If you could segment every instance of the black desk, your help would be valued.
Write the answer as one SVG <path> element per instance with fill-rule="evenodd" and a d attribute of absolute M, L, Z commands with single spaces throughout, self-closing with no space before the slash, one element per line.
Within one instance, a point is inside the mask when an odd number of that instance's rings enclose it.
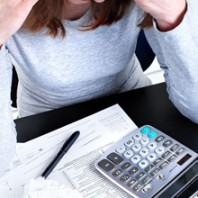
<path fill-rule="evenodd" d="M 166 90 L 166 86 L 163 82 L 162 84 L 160 84 L 120 94 L 102 98 L 95 100 L 59 109 L 15 120 L 18 134 L 18 142 L 24 142 L 39 136 L 48 132 L 55 129 L 65 125 L 103 109 L 112 105 L 118 103 L 138 126 L 149 124 L 163 131 L 195 151 L 198 153 L 198 125 L 193 123 L 179 113 L 169 100 Z"/>

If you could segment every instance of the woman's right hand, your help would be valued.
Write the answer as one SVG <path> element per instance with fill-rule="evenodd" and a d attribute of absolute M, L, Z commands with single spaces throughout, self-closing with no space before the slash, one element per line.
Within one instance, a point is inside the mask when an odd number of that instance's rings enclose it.
<path fill-rule="evenodd" d="M 30 12 L 32 8 L 36 3 L 39 0 L 0 0 L 0 46 L 6 42 L 12 35 L 20 29 Z"/>

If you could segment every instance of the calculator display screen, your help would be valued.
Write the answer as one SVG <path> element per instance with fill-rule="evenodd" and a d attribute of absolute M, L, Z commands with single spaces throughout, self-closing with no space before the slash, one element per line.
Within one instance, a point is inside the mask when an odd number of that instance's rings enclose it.
<path fill-rule="evenodd" d="M 186 161 L 192 157 L 191 155 L 187 154 L 186 155 L 176 163 L 180 164 L 178 165 L 183 165 Z"/>

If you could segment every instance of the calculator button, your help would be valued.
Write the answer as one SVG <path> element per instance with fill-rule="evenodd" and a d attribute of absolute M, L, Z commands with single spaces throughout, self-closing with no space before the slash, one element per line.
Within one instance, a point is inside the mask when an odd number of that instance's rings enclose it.
<path fill-rule="evenodd" d="M 151 164 L 144 169 L 146 170 L 144 171 L 149 172 L 154 169 L 155 166 L 152 164 Z"/>
<path fill-rule="evenodd" d="M 124 153 L 126 150 L 125 146 L 122 146 L 116 149 L 116 151 L 120 154 Z"/>
<path fill-rule="evenodd" d="M 150 162 L 154 161 L 157 157 L 158 156 L 154 153 L 150 153 L 147 157 L 147 158 Z"/>
<path fill-rule="evenodd" d="M 137 167 L 133 167 L 129 172 L 129 174 L 133 175 L 137 173 L 138 171 L 139 173 L 139 169 Z"/>
<path fill-rule="evenodd" d="M 153 188 L 153 185 L 151 183 L 147 185 L 142 189 L 142 192 L 147 193 Z"/>
<path fill-rule="evenodd" d="M 127 169 L 132 166 L 131 165 L 129 162 L 125 162 L 127 163 L 125 163 L 120 167 L 124 170 Z"/>
<path fill-rule="evenodd" d="M 162 158 L 160 158 L 156 159 L 153 163 L 155 165 L 159 164 L 162 160 Z"/>
<path fill-rule="evenodd" d="M 125 158 L 131 158 L 133 155 L 133 151 L 131 150 L 129 150 L 125 152 L 124 155 Z"/>
<path fill-rule="evenodd" d="M 108 160 L 106 159 L 102 159 L 104 160 L 101 160 L 98 164 L 102 169 L 108 172 L 112 170 L 113 168 L 114 170 L 115 165 Z"/>
<path fill-rule="evenodd" d="M 144 134 L 149 134 L 151 130 L 151 127 L 145 126 L 147 127 L 143 127 L 141 130 L 141 133 Z"/>
<path fill-rule="evenodd" d="M 180 154 L 184 153 L 185 149 L 183 147 L 178 150 L 176 152 L 177 155 L 182 155 Z"/>
<path fill-rule="evenodd" d="M 147 156 L 149 154 L 149 150 L 146 148 L 143 149 L 138 153 L 143 157 Z"/>
<path fill-rule="evenodd" d="M 130 187 L 132 187 L 137 181 L 138 180 L 132 179 L 126 184 Z"/>
<path fill-rule="evenodd" d="M 162 169 L 163 169 L 168 166 L 169 163 L 166 161 L 162 163 L 159 167 Z"/>
<path fill-rule="evenodd" d="M 154 140 L 157 142 L 158 143 L 164 140 L 165 138 L 165 137 L 161 135 L 159 136 Z"/>
<path fill-rule="evenodd" d="M 140 141 L 141 144 L 143 145 L 147 145 L 149 142 L 149 138 L 145 137 L 143 137 Z"/>
<path fill-rule="evenodd" d="M 154 169 L 151 173 L 152 176 L 156 176 L 160 171 L 160 170 L 161 169 L 158 168 Z"/>
<path fill-rule="evenodd" d="M 149 139 L 150 138 L 151 139 L 155 139 L 158 135 L 159 133 L 156 131 L 154 130 L 152 131 L 148 134 Z"/>
<path fill-rule="evenodd" d="M 127 147 L 131 147 L 133 145 L 134 141 L 134 140 L 131 139 L 129 140 L 124 143 Z"/>
<path fill-rule="evenodd" d="M 177 157 L 176 155 L 173 155 L 169 158 L 168 159 L 169 162 L 173 162 Z"/>
<path fill-rule="evenodd" d="M 132 162 L 136 164 L 137 163 L 141 160 L 141 157 L 138 155 L 134 155 L 131 159 Z"/>
<path fill-rule="evenodd" d="M 152 179 L 152 177 L 148 175 L 149 176 L 147 176 L 143 179 L 142 180 L 143 185 L 145 185 L 151 181 Z"/>
<path fill-rule="evenodd" d="M 170 151 L 166 151 L 162 156 L 164 158 L 166 158 L 171 155 L 171 152 Z"/>
<path fill-rule="evenodd" d="M 119 176 L 122 172 L 122 170 L 118 169 L 111 174 L 115 177 Z"/>
<path fill-rule="evenodd" d="M 141 149 L 141 145 L 140 144 L 136 144 L 131 148 L 136 152 L 137 152 Z"/>
<path fill-rule="evenodd" d="M 158 147 L 155 151 L 157 154 L 162 155 L 160 154 L 164 153 L 165 150 L 164 147 L 160 147 L 162 146 Z"/>
<path fill-rule="evenodd" d="M 170 140 L 166 140 L 163 144 L 164 147 L 169 147 L 173 142 Z"/>
<path fill-rule="evenodd" d="M 115 153 L 112 153 L 108 155 L 107 158 L 112 161 L 112 162 L 116 164 L 120 164 L 124 159 L 122 157 Z"/>
<path fill-rule="evenodd" d="M 190 160 L 184 164 L 191 156 L 195 158 L 198 157 L 186 147 L 172 138 L 165 134 L 150 126 L 151 125 L 147 125 L 139 129 L 125 137 L 116 143 L 103 154 L 102 155 L 103 158 L 98 161 L 96 168 L 101 170 L 107 178 L 115 182 L 119 186 L 123 189 L 130 193 L 135 197 L 148 198 L 157 196 L 160 189 L 163 189 L 172 181 L 190 164 L 191 160 Z"/>
<path fill-rule="evenodd" d="M 122 182 L 125 182 L 130 179 L 130 176 L 126 174 L 124 175 L 120 178 L 121 183 Z"/>
<path fill-rule="evenodd" d="M 165 176 L 164 174 L 161 174 L 157 175 L 156 179 L 158 180 L 162 180 L 166 177 Z"/>
<path fill-rule="evenodd" d="M 174 145 L 169 149 L 173 152 L 175 151 L 180 147 L 178 146 L 180 145 L 176 144 Z"/>
<path fill-rule="evenodd" d="M 144 177 L 146 175 L 144 174 L 146 173 L 143 172 L 139 173 L 136 177 L 137 181 L 138 180 Z"/>
<path fill-rule="evenodd" d="M 138 192 L 143 186 L 143 185 L 139 183 L 135 185 L 132 189 L 134 192 Z"/>
<path fill-rule="evenodd" d="M 142 138 L 142 134 L 140 133 L 135 133 L 137 134 L 133 135 L 133 138 L 136 140 L 140 140 Z"/>
<path fill-rule="evenodd" d="M 157 143 L 156 142 L 152 142 L 148 144 L 148 148 L 151 150 L 153 150 L 157 147 Z"/>
<path fill-rule="evenodd" d="M 143 169 L 147 167 L 149 164 L 150 163 L 146 160 L 141 160 L 143 161 L 140 161 L 138 165 L 139 165 L 139 167 Z"/>

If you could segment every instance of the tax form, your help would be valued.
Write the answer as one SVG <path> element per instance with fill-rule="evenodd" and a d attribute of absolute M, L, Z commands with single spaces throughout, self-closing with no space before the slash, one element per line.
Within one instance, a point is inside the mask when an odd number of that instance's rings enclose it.
<path fill-rule="evenodd" d="M 30 181 L 30 179 L 40 176 L 43 171 L 60 148 L 65 140 L 75 131 L 79 130 L 81 134 L 79 138 L 60 162 L 48 178 L 58 181 L 60 183 L 78 190 L 84 197 L 90 198 L 94 197 L 99 198 L 109 198 L 107 197 L 124 198 L 129 197 L 126 193 L 111 183 L 96 171 L 94 167 L 94 162 L 101 154 L 106 149 L 112 144 L 119 139 L 137 128 L 135 124 L 122 109 L 118 104 L 117 104 L 80 120 L 53 131 L 47 134 L 32 140 L 26 143 L 19 144 L 17 150 L 17 154 L 13 162 L 11 167 L 4 176 L 0 178 L 0 197 L 13 198 L 22 198 L 24 185 Z"/>

